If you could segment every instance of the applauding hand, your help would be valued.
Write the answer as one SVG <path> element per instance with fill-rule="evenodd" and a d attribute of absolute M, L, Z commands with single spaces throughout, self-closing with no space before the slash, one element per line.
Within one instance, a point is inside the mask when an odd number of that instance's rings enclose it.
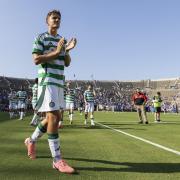
<path fill-rule="evenodd" d="M 72 38 L 67 44 L 66 47 L 66 51 L 68 51 L 72 49 L 76 46 L 77 42 L 77 39 L 76 38 Z"/>

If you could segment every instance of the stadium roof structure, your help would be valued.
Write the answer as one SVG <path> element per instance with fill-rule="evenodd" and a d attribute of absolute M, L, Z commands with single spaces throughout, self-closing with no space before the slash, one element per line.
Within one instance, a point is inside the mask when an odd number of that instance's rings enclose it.
<path fill-rule="evenodd" d="M 177 78 L 169 78 L 155 79 L 149 79 L 152 81 L 165 81 L 178 80 L 180 79 L 180 77 L 175 77 Z"/>

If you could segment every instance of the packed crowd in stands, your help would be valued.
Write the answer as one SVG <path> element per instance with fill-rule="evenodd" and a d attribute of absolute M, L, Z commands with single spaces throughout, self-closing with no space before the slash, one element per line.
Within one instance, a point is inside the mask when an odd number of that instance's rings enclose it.
<path fill-rule="evenodd" d="M 0 92 L 0 110 L 3 111 L 7 111 L 8 109 L 8 91 L 6 90 L 1 89 Z"/>
<path fill-rule="evenodd" d="M 157 89 L 161 89 L 162 95 L 164 94 L 162 109 L 165 112 L 175 112 L 176 107 L 180 101 L 180 96 L 178 93 L 179 79 L 174 80 L 152 81 L 148 80 L 144 81 L 125 82 L 115 81 L 71 81 L 76 91 L 75 107 L 78 108 L 78 104 L 83 103 L 83 93 L 85 89 L 87 84 L 89 83 L 93 84 L 96 94 L 95 102 L 96 110 L 101 111 L 116 111 L 120 112 L 127 111 L 133 111 L 135 110 L 132 104 L 132 95 L 134 91 L 137 87 L 145 90 L 147 94 L 149 100 L 146 107 L 148 111 L 152 111 L 151 102 L 153 96 L 153 92 L 155 93 Z M 29 79 L 13 78 L 8 77 L 0 76 L 0 111 L 8 111 L 8 94 L 12 91 L 18 91 L 22 87 L 27 91 L 28 95 L 28 107 L 31 108 L 31 101 L 32 93 L 31 88 L 34 82 L 34 81 Z M 175 86 L 177 88 L 171 88 Z M 169 85 L 169 89 L 167 88 Z"/>
<path fill-rule="evenodd" d="M 9 92 L 15 91 L 17 92 L 22 86 L 25 89 L 28 94 L 28 98 L 27 101 L 28 108 L 30 108 L 32 92 L 31 89 L 32 83 L 33 85 L 33 80 L 31 80 L 20 78 L 15 78 L 0 76 L 0 111 L 8 111 L 9 104 L 8 95 L 11 93 Z"/>

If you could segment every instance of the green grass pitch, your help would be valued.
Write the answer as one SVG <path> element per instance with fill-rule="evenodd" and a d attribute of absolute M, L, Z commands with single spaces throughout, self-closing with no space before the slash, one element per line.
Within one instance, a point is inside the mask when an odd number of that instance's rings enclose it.
<path fill-rule="evenodd" d="M 0 180 L 85 180 L 157 180 L 180 180 L 180 156 L 125 135 L 98 125 L 94 127 L 84 126 L 84 116 L 80 116 L 78 112 L 75 112 L 73 125 L 69 125 L 67 118 L 67 114 L 65 113 L 64 128 L 59 130 L 62 155 L 65 160 L 77 170 L 77 174 L 69 175 L 60 173 L 52 168 L 52 162 L 46 134 L 37 142 L 37 160 L 32 160 L 28 159 L 24 143 L 24 139 L 32 134 L 34 128 L 28 125 L 32 117 L 33 116 L 28 116 L 22 121 L 15 119 L 9 120 L 9 117 L 7 113 L 0 113 Z M 95 117 L 96 121 L 111 127 L 148 140 L 153 142 L 175 150 L 180 151 L 180 116 L 173 114 L 162 114 L 162 119 L 164 123 L 155 124 L 153 121 L 153 115 L 149 113 L 148 118 L 151 123 L 147 125 L 137 124 L 137 118 L 136 113 L 128 113 L 96 112 Z"/>

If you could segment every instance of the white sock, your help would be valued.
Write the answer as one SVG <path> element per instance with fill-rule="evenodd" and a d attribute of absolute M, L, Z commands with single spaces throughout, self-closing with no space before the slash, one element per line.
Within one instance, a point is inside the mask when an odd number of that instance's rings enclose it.
<path fill-rule="evenodd" d="M 71 112 L 70 116 L 70 120 L 71 122 L 73 118 L 73 114 Z"/>
<path fill-rule="evenodd" d="M 21 112 L 20 115 L 20 119 L 23 119 L 24 113 L 25 112 Z"/>
<path fill-rule="evenodd" d="M 38 121 L 36 120 L 40 117 L 36 114 L 38 113 L 34 113 L 33 119 L 32 119 L 31 123 L 34 123 Z"/>
<path fill-rule="evenodd" d="M 48 139 L 49 145 L 50 150 L 53 158 L 55 162 L 59 161 L 61 159 L 60 146 L 59 138 L 55 139 Z"/>
<path fill-rule="evenodd" d="M 43 137 L 41 136 L 45 133 L 41 131 L 38 126 L 37 126 L 31 137 L 31 140 L 34 142 L 36 142 L 38 138 L 39 139 L 41 137 Z"/>

